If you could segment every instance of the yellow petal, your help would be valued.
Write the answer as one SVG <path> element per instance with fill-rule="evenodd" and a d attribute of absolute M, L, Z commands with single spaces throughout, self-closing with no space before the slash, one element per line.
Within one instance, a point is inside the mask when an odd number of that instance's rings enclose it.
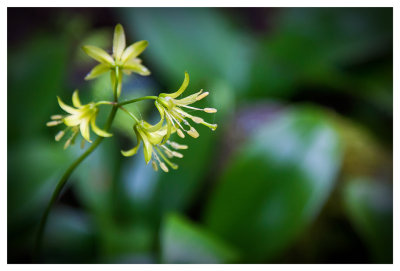
<path fill-rule="evenodd" d="M 86 75 L 85 80 L 88 80 L 93 79 L 106 72 L 110 69 L 110 66 L 107 64 L 101 63 L 96 66 Z"/>
<path fill-rule="evenodd" d="M 204 97 L 208 95 L 208 92 L 204 93 L 201 92 L 204 90 L 200 90 L 199 92 L 193 94 L 181 99 L 177 100 L 177 104 L 182 105 L 189 105 L 198 101 L 199 100 L 198 97 L 203 96 L 205 93 L 206 95 Z"/>
<path fill-rule="evenodd" d="M 172 132 L 172 125 L 173 127 L 171 120 L 168 118 L 166 118 L 167 126 L 167 132 L 162 142 L 161 143 L 161 144 L 165 144 L 169 138 Z"/>
<path fill-rule="evenodd" d="M 133 148 L 129 150 L 125 151 L 121 150 L 122 155 L 127 157 L 132 156 L 136 154 L 140 145 L 141 140 L 140 137 L 137 137 L 137 145 Z"/>
<path fill-rule="evenodd" d="M 150 161 L 152 156 L 153 146 L 148 139 L 146 135 L 141 129 L 140 127 L 137 127 L 137 129 L 143 141 L 144 153 L 145 160 L 147 165 L 149 161 Z"/>
<path fill-rule="evenodd" d="M 113 52 L 115 59 L 119 60 L 121 57 L 123 53 L 126 46 L 126 43 L 124 30 L 121 24 L 117 24 L 114 31 L 113 48 Z"/>
<path fill-rule="evenodd" d="M 89 123 L 90 119 L 87 117 L 83 119 L 82 120 L 80 124 L 80 130 L 83 137 L 84 138 L 89 142 L 91 143 L 90 136 Z"/>
<path fill-rule="evenodd" d="M 80 107 L 82 106 L 79 98 L 78 90 L 75 90 L 72 96 L 72 102 L 75 108 L 76 107 Z"/>
<path fill-rule="evenodd" d="M 122 64 L 133 58 L 135 58 L 141 54 L 146 48 L 148 46 L 148 42 L 146 40 L 142 40 L 135 43 L 126 48 L 121 57 Z"/>
<path fill-rule="evenodd" d="M 112 134 L 105 131 L 101 129 L 96 125 L 95 121 L 95 117 L 92 117 L 91 120 L 91 126 L 93 130 L 93 132 L 102 137 L 111 137 L 112 135 Z"/>
<path fill-rule="evenodd" d="M 91 46 L 89 45 L 87 46 L 83 46 L 82 48 L 85 52 L 87 54 L 94 59 L 102 63 L 106 64 L 110 65 L 108 66 L 114 65 L 114 61 L 112 57 L 105 51 L 102 49 L 95 46 Z"/>
<path fill-rule="evenodd" d="M 186 89 L 189 83 L 189 75 L 186 71 L 185 73 L 185 77 L 183 82 L 181 86 L 176 92 L 169 94 L 162 94 L 167 97 L 176 98 L 182 94 Z"/>
<path fill-rule="evenodd" d="M 160 129 L 162 126 L 164 122 L 165 112 L 164 114 L 165 110 L 157 101 L 155 101 L 155 105 L 158 110 L 160 114 L 160 121 L 156 124 L 150 128 L 147 129 L 148 132 L 154 132 Z"/>
<path fill-rule="evenodd" d="M 70 115 L 63 119 L 64 124 L 67 126 L 76 126 L 80 124 L 82 120 L 81 119 L 81 115 Z"/>
<path fill-rule="evenodd" d="M 76 114 L 79 113 L 79 110 L 67 105 L 57 96 L 58 102 L 61 108 L 68 113 L 72 114 Z"/>
<path fill-rule="evenodd" d="M 138 59 L 135 58 L 128 61 L 123 65 L 123 69 L 129 70 L 133 72 L 137 73 L 143 76 L 147 76 L 151 74 L 149 70 L 146 67 L 139 63 Z"/>

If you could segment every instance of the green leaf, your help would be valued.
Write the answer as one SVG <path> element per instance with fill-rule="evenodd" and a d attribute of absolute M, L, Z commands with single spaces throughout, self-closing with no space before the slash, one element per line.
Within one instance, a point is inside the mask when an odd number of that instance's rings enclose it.
<path fill-rule="evenodd" d="M 8 185 L 7 189 L 8 197 L 8 218 L 9 232 L 18 234 L 20 228 L 23 229 L 27 227 L 32 223 L 32 219 L 38 220 L 42 214 L 45 204 L 47 204 L 56 185 L 63 171 L 76 156 L 69 152 L 63 150 L 63 145 L 54 141 L 33 139 L 8 150 L 8 179 L 7 181 Z M 20 169 L 23 164 L 23 170 Z"/>
<path fill-rule="evenodd" d="M 208 205 L 205 215 L 206 223 L 211 230 L 240 249 L 248 262 L 257 262 L 272 259 L 289 246 L 296 237 L 316 216 L 325 202 L 335 182 L 341 159 L 341 147 L 335 131 L 328 125 L 323 111 L 317 108 L 309 107 L 302 107 L 292 109 L 270 122 L 265 124 L 249 138 L 247 143 L 237 152 L 232 161 L 220 179 Z"/>
<path fill-rule="evenodd" d="M 209 264 L 214 263 L 232 263 L 238 259 L 238 255 L 236 251 L 203 228 L 178 215 L 172 214 L 167 216 L 161 232 L 161 247 L 162 259 L 164 263 L 205 263 Z"/>
<path fill-rule="evenodd" d="M 146 223 L 142 223 L 142 221 L 137 220 L 133 223 L 124 224 L 122 223 L 118 223 L 111 217 L 103 222 L 100 229 L 100 258 L 104 260 L 107 263 L 155 263 L 155 257 L 153 251 L 154 237 L 154 231 Z"/>
<path fill-rule="evenodd" d="M 181 80 L 182 74 L 185 70 L 196 76 L 191 79 L 194 85 L 203 80 L 210 82 L 222 78 L 231 84 L 233 91 L 241 91 L 247 84 L 246 79 L 249 74 L 250 62 L 253 59 L 250 54 L 252 43 L 246 34 L 238 29 L 233 27 L 223 14 L 215 9 L 171 8 L 167 9 L 160 8 L 121 9 L 122 18 L 125 18 L 126 30 L 149 42 L 149 46 L 144 55 L 148 54 L 149 59 L 156 67 L 165 81 L 172 86 Z"/>
<path fill-rule="evenodd" d="M 375 263 L 393 263 L 393 193 L 391 185 L 380 180 L 375 180 L 367 178 L 350 178 L 342 191 L 343 195 L 344 205 L 347 215 L 357 231 L 367 244 Z"/>

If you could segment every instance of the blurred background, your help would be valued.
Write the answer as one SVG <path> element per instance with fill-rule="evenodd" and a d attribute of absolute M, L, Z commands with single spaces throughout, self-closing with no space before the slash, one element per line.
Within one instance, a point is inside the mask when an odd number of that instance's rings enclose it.
<path fill-rule="evenodd" d="M 149 46 L 141 57 L 152 73 L 148 78 L 135 75 L 124 78 L 122 100 L 178 90 L 186 70 L 190 75 L 189 94 L 203 88 L 211 94 L 196 105 L 219 108 L 216 116 L 204 115 L 205 120 L 219 125 L 215 133 L 204 127 L 196 126 L 201 136 L 197 139 L 176 139 L 180 143 L 190 145 L 178 162 L 180 169 L 167 173 L 155 172 L 145 164 L 142 150 L 132 158 L 121 157 L 120 150 L 130 148 L 136 143 L 130 118 L 119 112 L 113 126 L 114 137 L 105 141 L 72 175 L 65 190 L 50 215 L 45 234 L 42 261 L 48 263 L 391 263 L 393 242 L 392 212 L 393 80 L 392 8 L 28 8 L 8 8 L 8 181 L 8 263 L 32 263 L 33 242 L 40 218 L 58 180 L 66 169 L 83 151 L 78 144 L 64 151 L 63 144 L 53 141 L 58 128 L 45 127 L 50 115 L 62 112 L 56 101 L 57 95 L 69 104 L 73 90 L 79 88 L 82 102 L 112 98 L 109 75 L 85 82 L 84 77 L 96 63 L 81 51 L 81 45 L 95 45 L 110 51 L 114 25 L 123 23 L 129 44 L 139 40 L 149 40 Z M 151 100 L 128 107 L 132 112 L 154 123 L 159 117 Z M 109 109 L 105 108 L 97 122 L 102 126 Z"/>

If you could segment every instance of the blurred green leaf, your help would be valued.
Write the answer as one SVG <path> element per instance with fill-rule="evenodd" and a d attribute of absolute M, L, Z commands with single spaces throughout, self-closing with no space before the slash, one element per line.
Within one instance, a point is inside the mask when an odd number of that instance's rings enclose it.
<path fill-rule="evenodd" d="M 218 238 L 201 227 L 178 215 L 174 214 L 169 214 L 166 218 L 165 222 L 161 231 L 161 245 L 162 261 L 165 263 L 189 263 L 206 264 L 217 263 L 232 263 L 238 259 L 238 254 L 234 249 L 220 240 Z"/>
<path fill-rule="evenodd" d="M 12 231 L 18 231 L 18 227 L 25 227 L 31 223 L 31 219 L 38 219 L 44 210 L 44 206 L 50 198 L 52 192 L 55 187 L 59 177 L 61 176 L 63 169 L 60 165 L 65 165 L 65 169 L 69 162 L 75 157 L 72 153 L 64 151 L 62 145 L 55 142 L 46 140 L 31 139 L 31 140 L 9 150 L 8 155 L 8 222 Z M 23 167 L 23 170 L 15 170 L 20 168 Z"/>
<path fill-rule="evenodd" d="M 381 180 L 375 180 L 368 178 L 350 178 L 342 190 L 345 210 L 350 220 L 360 235 L 366 242 L 373 257 L 374 262 L 379 263 L 393 263 L 393 192 L 391 186 Z"/>
<path fill-rule="evenodd" d="M 186 8 L 171 8 L 167 9 L 157 8 L 133 8 L 123 10 L 122 14 L 126 22 L 126 30 L 137 35 L 137 39 L 148 40 L 149 45 L 143 56 L 148 57 L 159 74 L 170 85 L 175 85 L 177 79 L 182 78 L 184 71 L 188 71 L 190 75 L 195 75 L 192 84 L 198 86 L 200 81 L 224 78 L 234 90 L 240 92 L 246 86 L 250 66 L 252 41 L 238 28 L 233 27 L 223 14 L 214 9 L 198 8 L 194 9 Z"/>
<path fill-rule="evenodd" d="M 386 88 L 387 83 L 375 81 L 373 85 L 366 83 L 366 78 L 380 72 L 381 69 L 370 70 L 368 75 L 360 78 L 348 68 L 361 63 L 366 63 L 375 57 L 380 57 L 392 48 L 392 9 L 388 8 L 374 9 L 364 9 L 344 8 L 336 9 L 306 8 L 302 9 L 294 8 L 287 8 L 277 13 L 272 22 L 273 30 L 260 38 L 256 48 L 258 58 L 252 69 L 251 87 L 253 95 L 260 96 L 291 97 L 299 90 L 301 85 L 321 85 L 329 86 L 328 90 L 323 89 L 319 91 L 346 91 L 351 90 L 351 94 L 363 99 L 378 95 L 383 96 L 377 101 L 379 106 L 390 97 L 391 88 Z M 382 88 L 385 89 L 386 94 L 368 94 Z M 376 103 L 375 99 L 370 98 L 369 102 Z M 386 67 L 390 68 L 390 63 L 384 63 Z M 390 107 L 390 101 L 386 105 Z"/>
<path fill-rule="evenodd" d="M 122 224 L 111 217 L 101 223 L 100 234 L 100 258 L 107 263 L 155 263 L 155 257 L 153 251 L 152 252 L 154 241 L 154 232 L 149 225 L 142 223 L 139 219 L 134 223 Z"/>
<path fill-rule="evenodd" d="M 325 202 L 334 184 L 341 161 L 341 147 L 335 131 L 327 124 L 324 111 L 311 107 L 301 107 L 292 109 L 262 127 L 248 139 L 247 143 L 237 152 L 228 168 L 219 181 L 215 191 L 212 196 L 205 214 L 206 223 L 211 230 L 240 249 L 246 255 L 247 262 L 257 262 L 265 260 L 270 260 L 288 246 L 295 238 L 316 216 Z"/>
<path fill-rule="evenodd" d="M 23 49 L 13 48 L 9 48 L 8 59 L 8 80 L 9 84 L 7 101 L 8 107 L 8 121 L 7 130 L 9 143 L 16 142 L 23 139 L 26 134 L 37 134 L 46 128 L 45 124 L 53 110 L 57 107 L 56 96 L 64 87 L 62 83 L 65 75 L 69 44 L 64 36 L 62 35 L 57 38 L 46 36 L 38 36 L 34 39 L 26 41 Z"/>

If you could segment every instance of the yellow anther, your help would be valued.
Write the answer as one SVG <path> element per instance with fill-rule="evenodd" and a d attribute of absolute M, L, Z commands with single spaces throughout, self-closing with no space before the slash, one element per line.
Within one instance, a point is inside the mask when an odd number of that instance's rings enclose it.
<path fill-rule="evenodd" d="M 194 138 L 198 138 L 199 137 L 199 133 L 192 127 L 191 128 L 188 132 L 187 130 L 187 133 Z"/>
<path fill-rule="evenodd" d="M 217 111 L 217 109 L 213 108 L 204 108 L 203 111 L 207 113 L 216 113 Z"/>
<path fill-rule="evenodd" d="M 46 126 L 48 126 L 49 127 L 58 125 L 62 123 L 62 121 L 56 120 L 48 122 L 47 121 Z"/>
<path fill-rule="evenodd" d="M 160 167 L 164 172 L 168 172 L 169 170 L 167 166 L 164 164 L 166 163 L 160 162 Z"/>
<path fill-rule="evenodd" d="M 196 97 L 197 102 L 198 101 L 204 98 L 209 95 L 209 92 L 205 92 Z"/>
<path fill-rule="evenodd" d="M 179 137 L 184 138 L 185 136 L 183 132 L 179 129 L 177 129 L 177 133 Z"/>
<path fill-rule="evenodd" d="M 57 134 L 56 133 L 55 140 L 58 141 L 65 135 L 65 131 L 63 130 L 61 132 L 60 130 Z"/>

